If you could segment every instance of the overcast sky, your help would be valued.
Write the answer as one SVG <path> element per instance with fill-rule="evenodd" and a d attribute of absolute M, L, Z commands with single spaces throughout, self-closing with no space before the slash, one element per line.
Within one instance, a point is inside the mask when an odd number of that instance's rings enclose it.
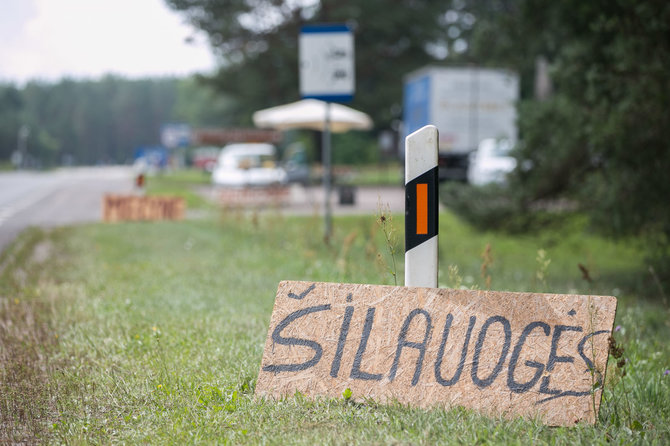
<path fill-rule="evenodd" d="M 147 76 L 180 75 L 214 70 L 215 62 L 204 36 L 185 24 L 181 16 L 167 7 L 162 0 L 0 0 L 0 82 L 22 83 L 32 79 L 55 81 L 65 76 L 77 78 L 96 78 L 108 73 L 134 78 Z M 184 42 L 187 37 L 195 37 L 193 44 Z"/>

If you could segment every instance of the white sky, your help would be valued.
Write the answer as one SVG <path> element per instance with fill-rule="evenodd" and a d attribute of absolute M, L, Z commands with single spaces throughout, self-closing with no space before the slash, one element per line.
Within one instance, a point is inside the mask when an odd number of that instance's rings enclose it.
<path fill-rule="evenodd" d="M 162 0 L 0 0 L 0 81 L 21 83 L 33 79 L 55 81 L 65 76 L 77 78 L 97 78 L 108 73 L 134 78 L 148 76 L 181 75 L 214 70 L 215 60 L 204 36 L 185 23 L 182 16 L 168 8 Z M 193 44 L 184 42 L 187 37 L 195 37 Z"/>

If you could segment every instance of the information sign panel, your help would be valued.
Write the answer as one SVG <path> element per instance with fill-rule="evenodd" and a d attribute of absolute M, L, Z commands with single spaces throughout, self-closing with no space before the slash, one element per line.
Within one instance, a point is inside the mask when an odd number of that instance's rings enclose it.
<path fill-rule="evenodd" d="M 302 27 L 299 40 L 300 91 L 303 98 L 313 98 L 331 102 L 344 102 L 352 100 L 355 89 L 354 40 L 352 32 L 346 25 L 319 25 Z"/>

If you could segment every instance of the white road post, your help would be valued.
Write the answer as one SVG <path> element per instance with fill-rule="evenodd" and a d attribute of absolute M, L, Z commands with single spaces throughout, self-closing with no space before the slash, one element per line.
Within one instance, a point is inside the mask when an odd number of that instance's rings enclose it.
<path fill-rule="evenodd" d="M 432 125 L 428 125 L 407 136 L 405 142 L 405 193 L 406 197 L 405 216 L 405 286 L 424 287 L 436 288 L 438 272 L 438 129 Z"/>

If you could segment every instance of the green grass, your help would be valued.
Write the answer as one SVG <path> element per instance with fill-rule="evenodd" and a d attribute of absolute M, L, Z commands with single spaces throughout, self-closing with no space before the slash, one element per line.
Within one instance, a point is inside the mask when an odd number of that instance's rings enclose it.
<path fill-rule="evenodd" d="M 211 204 L 193 189 L 211 184 L 211 175 L 199 169 L 180 169 L 173 171 L 168 171 L 149 176 L 146 180 L 146 191 L 148 195 L 153 195 L 176 196 L 184 198 L 186 203 L 187 209 L 211 209 Z"/>
<path fill-rule="evenodd" d="M 5 171 L 10 171 L 15 170 L 15 167 L 12 163 L 8 161 L 0 160 L 0 172 Z"/>
<path fill-rule="evenodd" d="M 404 184 L 404 168 L 402 164 L 393 162 L 383 165 L 378 165 L 358 166 L 352 167 L 352 171 L 351 178 L 347 178 L 342 181 L 348 183 L 359 186 L 396 186 Z"/>
<path fill-rule="evenodd" d="M 309 400 L 299 395 L 278 401 L 255 399 L 253 393 L 277 286 L 281 279 L 392 284 L 391 263 L 382 233 L 373 216 L 335 218 L 335 234 L 330 248 L 321 242 L 321 218 L 295 218 L 279 214 L 255 215 L 231 212 L 213 220 L 151 223 L 100 224 L 46 231 L 28 230 L 0 259 L 0 359 L 4 365 L 0 381 L 0 442 L 191 444 L 195 443 L 300 444 L 591 444 L 670 443 L 670 377 L 663 374 L 670 366 L 668 308 L 645 267 L 642 251 L 634 242 L 615 244 L 589 234 L 578 218 L 562 229 L 521 237 L 475 232 L 448 213 L 440 216 L 440 286 L 487 287 L 480 273 L 483 250 L 490 243 L 492 260 L 487 269 L 492 289 L 613 294 L 620 296 L 616 338 L 625 349 L 625 378 L 612 361 L 598 425 L 551 429 L 531 420 L 490 419 L 462 409 L 432 410 L 325 399 Z M 396 251 L 402 252 L 402 217 L 395 216 Z M 536 259 L 541 248 L 551 262 L 545 267 Z M 593 282 L 583 280 L 578 263 L 587 267 Z M 402 259 L 400 255 L 398 276 L 402 277 Z"/>

